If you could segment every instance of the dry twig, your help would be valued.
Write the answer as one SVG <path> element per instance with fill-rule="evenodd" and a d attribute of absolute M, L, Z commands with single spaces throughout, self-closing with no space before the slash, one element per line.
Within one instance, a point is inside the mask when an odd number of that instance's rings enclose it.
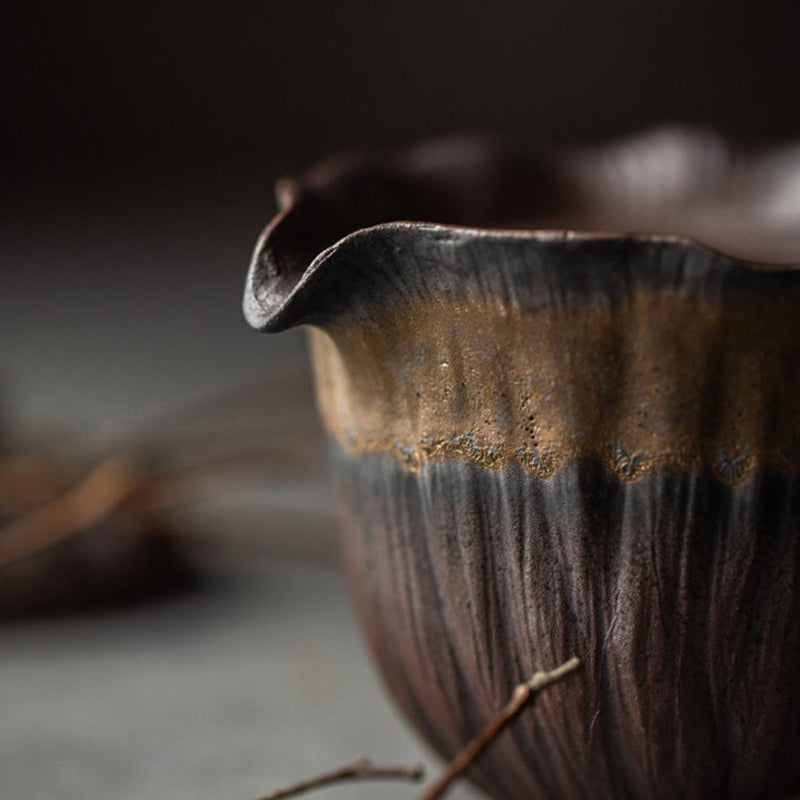
<path fill-rule="evenodd" d="M 541 691 L 571 676 L 580 668 L 581 661 L 576 656 L 550 672 L 536 672 L 529 680 L 516 687 L 509 702 L 496 718 L 451 761 L 441 778 L 436 781 L 421 795 L 420 800 L 439 800 L 455 780 L 463 774 L 476 760 L 519 715 L 527 706 L 531 705 Z M 360 759 L 334 770 L 261 796 L 256 800 L 279 800 L 345 780 L 356 779 L 376 779 L 399 778 L 419 780 L 424 773 L 420 764 L 397 767 L 374 767 L 367 759 Z"/>
<path fill-rule="evenodd" d="M 283 798 L 291 797 L 308 791 L 345 780 L 378 779 L 403 779 L 417 781 L 421 779 L 424 773 L 421 765 L 390 766 L 390 767 L 373 766 L 369 760 L 362 758 L 336 769 L 261 796 L 256 800 L 279 800 Z"/>
<path fill-rule="evenodd" d="M 580 660 L 574 657 L 552 671 L 535 673 L 530 680 L 516 687 L 509 702 L 496 718 L 453 759 L 440 779 L 435 782 L 421 795 L 420 800 L 437 800 L 442 797 L 453 782 L 464 773 L 509 724 L 514 721 L 524 708 L 532 703 L 540 691 L 561 681 L 575 673 L 580 668 Z"/>

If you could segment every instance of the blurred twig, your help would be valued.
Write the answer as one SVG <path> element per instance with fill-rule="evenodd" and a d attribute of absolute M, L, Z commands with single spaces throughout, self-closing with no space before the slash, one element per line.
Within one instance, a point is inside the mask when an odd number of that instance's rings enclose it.
<path fill-rule="evenodd" d="M 32 452 L 18 454 L 0 454 L 0 517 L 14 517 L 31 509 L 67 490 L 75 481 L 74 470 L 70 470 L 57 458 Z"/>
<path fill-rule="evenodd" d="M 281 375 L 198 399 L 129 429 L 88 438 L 59 453 L 49 450 L 49 440 L 35 450 L 26 441 L 13 452 L 0 452 L 0 568 L 43 551 L 119 513 L 135 515 L 143 521 L 142 532 L 161 531 L 164 527 L 150 525 L 144 516 L 155 518 L 189 503 L 219 497 L 225 480 L 254 477 L 284 480 L 317 474 L 326 457 L 315 416 L 307 372 L 291 368 Z M 191 528 L 170 528 L 170 535 L 193 534 Z M 113 536 L 114 525 L 106 527 Z"/>
<path fill-rule="evenodd" d="M 0 529 L 0 568 L 45 549 L 100 521 L 143 487 L 145 478 L 141 470 L 128 459 L 112 459 L 104 462 L 94 469 L 73 488 Z"/>
<path fill-rule="evenodd" d="M 313 458 L 312 448 L 305 448 L 290 441 L 275 441 L 265 446 L 198 459 L 189 463 L 159 470 L 145 468 L 129 457 L 114 457 L 103 461 L 66 490 L 62 488 L 32 510 L 20 514 L 0 529 L 0 568 L 42 551 L 80 533 L 118 510 L 140 513 L 159 512 L 196 499 L 214 491 L 203 485 L 203 481 L 213 477 L 217 481 L 227 472 L 250 471 L 276 461 L 284 467 Z M 35 469 L 26 478 L 36 489 L 40 488 Z"/>

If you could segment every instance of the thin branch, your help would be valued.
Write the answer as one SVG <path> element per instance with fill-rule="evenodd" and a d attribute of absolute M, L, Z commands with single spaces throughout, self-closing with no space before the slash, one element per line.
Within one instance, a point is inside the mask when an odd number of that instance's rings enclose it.
<path fill-rule="evenodd" d="M 575 657 L 550 672 L 537 672 L 526 682 L 516 687 L 509 702 L 499 715 L 452 760 L 442 777 L 432 784 L 421 796 L 419 800 L 439 800 L 454 781 L 464 773 L 509 724 L 515 720 L 525 707 L 533 703 L 539 692 L 569 677 L 579 669 L 581 662 Z"/>
<path fill-rule="evenodd" d="M 334 770 L 260 796 L 257 800 L 279 800 L 296 795 L 334 783 L 346 780 L 379 779 L 401 779 L 417 781 L 423 777 L 424 772 L 421 765 L 410 765 L 383 767 L 375 766 L 368 760 L 362 758 Z"/>

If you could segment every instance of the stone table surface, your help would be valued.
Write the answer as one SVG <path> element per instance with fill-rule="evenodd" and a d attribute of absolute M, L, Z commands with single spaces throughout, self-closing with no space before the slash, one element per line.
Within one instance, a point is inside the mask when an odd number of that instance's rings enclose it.
<path fill-rule="evenodd" d="M 191 592 L 123 610 L 6 625 L 0 638 L 0 799 L 17 800 L 245 800 L 363 755 L 386 763 L 426 762 L 430 778 L 441 767 L 396 714 L 381 689 L 357 634 L 341 575 L 332 568 L 254 553 L 245 557 L 211 550 L 202 554 L 203 585 Z M 326 798 L 414 798 L 420 790 L 412 784 L 350 784 L 319 793 Z M 461 786 L 451 796 L 468 797 L 471 791 Z"/>

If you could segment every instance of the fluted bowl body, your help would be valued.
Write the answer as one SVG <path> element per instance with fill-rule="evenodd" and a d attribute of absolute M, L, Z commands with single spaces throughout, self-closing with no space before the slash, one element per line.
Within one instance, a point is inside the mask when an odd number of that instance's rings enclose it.
<path fill-rule="evenodd" d="M 496 798 L 777 799 L 800 790 L 800 270 L 740 259 L 678 235 L 653 235 L 648 228 L 660 207 L 670 234 L 695 192 L 692 175 L 640 217 L 641 232 L 616 234 L 537 226 L 538 218 L 592 216 L 601 153 L 532 163 L 489 145 L 464 143 L 418 149 L 391 160 L 334 162 L 283 188 L 284 207 L 257 247 L 245 305 L 250 321 L 267 331 L 308 323 L 321 412 L 332 442 L 345 565 L 360 622 L 387 688 L 413 724 L 447 758 L 497 714 L 516 682 L 577 654 L 584 665 L 578 678 L 549 690 L 476 765 L 469 775 Z M 706 165 L 721 157 L 705 138 L 657 140 Z M 499 229 L 501 217 L 531 217 L 527 229 Z M 636 202 L 617 200 L 633 220 Z M 770 239 L 762 230 L 744 245 Z M 700 208 L 715 207 L 705 192 Z"/>

